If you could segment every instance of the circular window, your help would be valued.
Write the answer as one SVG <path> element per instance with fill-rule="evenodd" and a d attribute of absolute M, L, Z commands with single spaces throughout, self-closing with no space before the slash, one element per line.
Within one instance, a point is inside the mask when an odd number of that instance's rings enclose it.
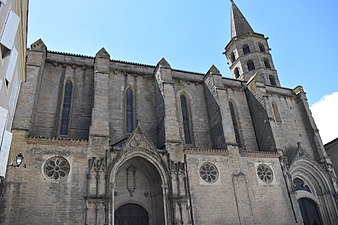
<path fill-rule="evenodd" d="M 59 156 L 54 156 L 56 157 L 49 158 L 45 163 L 43 169 L 45 175 L 50 179 L 54 181 L 58 181 L 63 179 L 67 177 L 70 171 L 70 165 L 67 159 L 64 158 Z"/>
<path fill-rule="evenodd" d="M 205 182 L 209 183 L 213 183 L 217 181 L 219 175 L 217 167 L 214 164 L 206 162 L 201 165 L 199 172 L 200 176 Z"/>
<path fill-rule="evenodd" d="M 257 170 L 257 174 L 260 179 L 264 182 L 267 183 L 271 183 L 273 179 L 273 174 L 272 170 L 268 165 L 264 164 L 260 164 L 259 166 L 258 164 Z"/>

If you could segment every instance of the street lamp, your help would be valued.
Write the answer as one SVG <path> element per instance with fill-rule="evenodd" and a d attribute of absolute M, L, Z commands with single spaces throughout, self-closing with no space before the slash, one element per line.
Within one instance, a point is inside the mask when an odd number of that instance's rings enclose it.
<path fill-rule="evenodd" d="M 23 154 L 20 152 L 16 155 L 15 165 L 12 161 L 11 164 L 7 165 L 8 166 L 16 167 L 20 167 L 20 165 L 21 165 L 24 158 Z"/>

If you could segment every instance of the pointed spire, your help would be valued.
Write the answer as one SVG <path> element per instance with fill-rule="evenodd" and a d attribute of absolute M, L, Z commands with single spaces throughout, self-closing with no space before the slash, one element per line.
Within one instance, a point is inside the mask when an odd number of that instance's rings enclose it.
<path fill-rule="evenodd" d="M 231 38 L 247 33 L 254 32 L 252 28 L 244 16 L 236 5 L 233 0 L 230 0 L 231 4 Z"/>

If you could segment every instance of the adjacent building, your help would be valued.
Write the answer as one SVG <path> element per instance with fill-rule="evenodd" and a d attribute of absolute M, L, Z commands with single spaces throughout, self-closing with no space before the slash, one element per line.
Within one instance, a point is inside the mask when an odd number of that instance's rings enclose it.
<path fill-rule="evenodd" d="M 11 147 L 12 136 L 11 129 L 21 85 L 26 79 L 25 75 L 26 61 L 27 31 L 28 0 L 0 0 L 0 179 L 1 183 L 6 174 L 10 145 Z"/>
<path fill-rule="evenodd" d="M 25 158 L 22 166 L 8 171 L 0 211 L 0 223 L 13 225 L 24 224 L 45 225 L 74 224 L 97 225 L 107 224 L 160 225 L 182 224 L 203 225 L 245 224 L 249 225 L 294 224 L 338 224 L 337 197 L 337 178 L 311 115 L 305 93 L 301 85 L 291 89 L 281 86 L 279 77 L 274 65 L 267 40 L 264 35 L 255 32 L 236 5 L 231 1 L 231 38 L 225 48 L 224 54 L 233 78 L 224 78 L 214 64 L 204 73 L 191 72 L 175 69 L 163 58 L 155 65 L 147 65 L 111 59 L 109 54 L 103 47 L 94 57 L 50 51 L 42 40 L 36 40 L 27 52 L 27 81 L 22 85 L 12 132 L 11 158 L 21 151 Z"/>
<path fill-rule="evenodd" d="M 324 145 L 325 149 L 327 152 L 333 164 L 334 168 L 337 174 L 338 168 L 338 138 L 337 138 Z"/>

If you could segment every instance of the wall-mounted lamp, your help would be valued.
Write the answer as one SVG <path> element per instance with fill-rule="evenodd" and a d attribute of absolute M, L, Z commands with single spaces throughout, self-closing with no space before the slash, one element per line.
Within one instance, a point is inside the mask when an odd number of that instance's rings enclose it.
<path fill-rule="evenodd" d="M 20 167 L 21 163 L 22 164 L 24 157 L 22 153 L 21 152 L 16 155 L 15 165 L 12 161 L 11 164 L 10 164 L 6 166 Z"/>

